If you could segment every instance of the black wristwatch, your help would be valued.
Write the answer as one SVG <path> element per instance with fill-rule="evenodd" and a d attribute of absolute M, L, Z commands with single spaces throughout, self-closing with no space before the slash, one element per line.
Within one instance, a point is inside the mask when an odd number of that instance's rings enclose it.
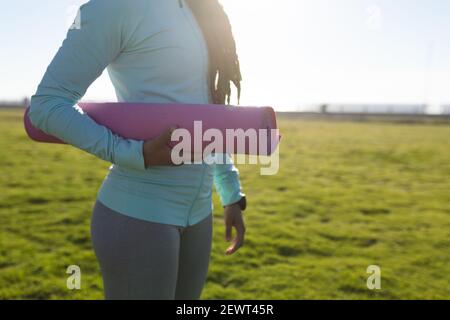
<path fill-rule="evenodd" d="M 228 205 L 238 204 L 240 207 L 242 212 L 243 211 L 246 209 L 247 204 L 246 197 L 244 196 L 242 196 L 240 200 L 237 202 L 230 204 Z"/>

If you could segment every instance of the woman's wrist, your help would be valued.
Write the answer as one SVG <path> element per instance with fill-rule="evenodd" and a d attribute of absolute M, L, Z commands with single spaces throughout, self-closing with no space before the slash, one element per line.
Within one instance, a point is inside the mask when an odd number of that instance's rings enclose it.
<path fill-rule="evenodd" d="M 224 206 L 224 208 L 230 206 L 236 205 L 240 207 L 241 211 L 244 211 L 246 208 L 247 204 L 246 200 L 246 196 L 242 196 L 240 200 L 234 203 Z"/>

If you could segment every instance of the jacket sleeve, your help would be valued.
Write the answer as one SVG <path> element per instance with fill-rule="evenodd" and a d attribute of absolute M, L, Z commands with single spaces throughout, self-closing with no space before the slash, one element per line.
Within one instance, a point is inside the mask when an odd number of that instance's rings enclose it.
<path fill-rule="evenodd" d="M 230 155 L 227 154 L 223 155 L 217 155 L 219 156 L 223 156 L 226 161 L 221 162 L 221 164 L 214 164 L 214 184 L 223 206 L 229 205 L 237 202 L 245 195 L 242 190 L 239 178 L 239 171 L 234 165 Z"/>
<path fill-rule="evenodd" d="M 81 23 L 68 31 L 66 38 L 48 67 L 35 94 L 31 99 L 29 114 L 30 120 L 36 127 L 47 133 L 57 137 L 67 143 L 109 162 L 134 169 L 145 170 L 143 154 L 143 141 L 122 138 L 107 128 L 98 124 L 82 111 L 77 104 L 93 81 L 98 78 L 106 67 L 119 55 L 126 43 L 128 35 L 132 32 L 127 24 L 128 6 L 126 0 L 91 0 L 80 8 L 78 19 Z"/>

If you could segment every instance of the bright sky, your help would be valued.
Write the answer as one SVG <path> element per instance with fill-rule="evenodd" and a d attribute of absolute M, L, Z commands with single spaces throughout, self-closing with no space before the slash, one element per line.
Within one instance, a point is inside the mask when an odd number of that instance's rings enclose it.
<path fill-rule="evenodd" d="M 450 0 L 221 0 L 231 19 L 240 57 L 243 76 L 243 88 L 241 105 L 271 105 L 280 110 L 292 109 L 302 104 L 329 102 L 354 103 L 450 103 Z M 87 0 L 14 0 L 2 5 L 0 13 L 0 100 L 16 100 L 33 94 L 48 64 L 63 40 L 78 6 Z M 115 93 L 105 73 L 88 91 L 84 99 L 115 101 Z"/>

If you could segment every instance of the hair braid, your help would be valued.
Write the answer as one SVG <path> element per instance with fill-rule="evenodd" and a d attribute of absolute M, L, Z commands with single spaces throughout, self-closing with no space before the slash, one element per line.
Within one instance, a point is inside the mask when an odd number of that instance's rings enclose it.
<path fill-rule="evenodd" d="M 186 0 L 198 23 L 202 31 L 207 44 L 209 55 L 209 84 L 212 97 L 215 104 L 230 104 L 231 89 L 230 82 L 233 82 L 237 89 L 238 101 L 238 105 L 240 99 L 241 87 L 240 83 L 242 79 L 235 41 L 233 36 L 232 29 L 229 19 L 222 6 L 218 0 Z"/>

